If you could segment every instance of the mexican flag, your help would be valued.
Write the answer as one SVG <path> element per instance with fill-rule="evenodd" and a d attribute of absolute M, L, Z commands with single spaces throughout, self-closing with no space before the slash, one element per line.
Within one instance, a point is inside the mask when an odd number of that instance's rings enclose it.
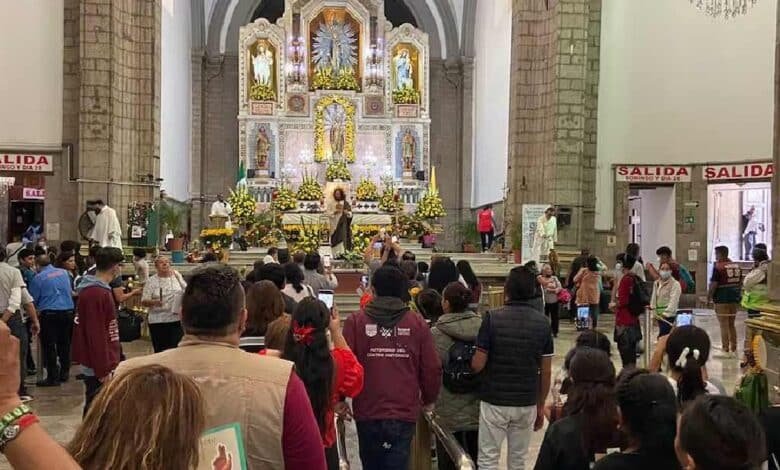
<path fill-rule="evenodd" d="M 246 186 L 247 182 L 246 180 L 247 176 L 246 168 L 244 163 L 242 160 L 239 164 L 237 176 L 237 182 L 236 187 L 245 186 Z"/>

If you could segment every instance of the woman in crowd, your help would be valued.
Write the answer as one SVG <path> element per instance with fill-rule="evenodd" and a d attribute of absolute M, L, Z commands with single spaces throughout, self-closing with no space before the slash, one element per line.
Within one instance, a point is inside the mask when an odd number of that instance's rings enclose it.
<path fill-rule="evenodd" d="M 304 274 L 300 267 L 294 263 L 288 263 L 284 265 L 286 284 L 282 292 L 291 298 L 296 302 L 299 302 L 307 297 L 314 297 L 314 292 L 311 286 L 304 284 Z"/>
<path fill-rule="evenodd" d="M 743 281 L 743 295 L 741 304 L 747 311 L 748 317 L 755 317 L 760 315 L 760 308 L 769 302 L 768 287 L 768 276 L 769 258 L 766 250 L 755 248 L 752 254 L 754 265 L 751 271 L 745 277 Z"/>
<path fill-rule="evenodd" d="M 427 287 L 436 291 L 440 294 L 443 292 L 444 288 L 452 282 L 459 282 L 460 278 L 460 274 L 454 262 L 448 257 L 434 257 L 431 262 L 430 270 L 427 282 Z"/>
<path fill-rule="evenodd" d="M 675 470 L 680 468 L 675 453 L 674 445 L 677 421 L 677 401 L 673 389 L 665 377 L 659 374 L 653 374 L 641 369 L 625 369 L 619 378 L 616 392 L 619 414 L 618 428 L 623 434 L 624 442 L 622 452 L 609 454 L 596 462 L 593 470 Z"/>
<path fill-rule="evenodd" d="M 444 313 L 442 307 L 442 297 L 437 291 L 430 288 L 427 288 L 418 293 L 414 300 L 416 309 L 425 319 L 429 326 L 433 326 Z"/>
<path fill-rule="evenodd" d="M 586 264 L 575 276 L 573 281 L 577 287 L 576 298 L 576 305 L 589 305 L 589 314 L 591 322 L 591 328 L 596 328 L 599 314 L 600 290 L 601 275 L 599 269 L 599 264 L 598 260 L 594 255 L 587 258 Z"/>
<path fill-rule="evenodd" d="M 186 287 L 186 283 L 179 272 L 172 270 L 170 260 L 165 256 L 160 256 L 155 260 L 156 274 L 150 277 L 144 286 L 142 296 L 142 305 L 149 308 L 148 320 L 150 334 L 153 346 L 154 352 L 159 352 L 177 347 L 183 335 L 180 319 L 181 298 Z"/>
<path fill-rule="evenodd" d="M 270 324 L 285 315 L 284 311 L 285 307 L 284 301 L 280 291 L 272 281 L 266 280 L 253 284 L 246 293 L 247 321 L 246 328 L 240 340 L 240 348 L 248 352 L 259 352 L 268 348 L 266 335 Z"/>
<path fill-rule="evenodd" d="M 62 252 L 59 254 L 55 263 L 55 267 L 63 269 L 67 271 L 70 276 L 71 285 L 71 289 L 73 289 L 75 280 L 79 275 L 77 266 L 76 261 L 76 257 L 74 253 L 68 251 L 66 252 Z"/>
<path fill-rule="evenodd" d="M 617 421 L 618 423 L 617 408 L 614 391 L 615 379 L 615 370 L 608 355 L 598 349 L 588 348 L 580 348 L 572 359 L 569 370 L 572 384 L 568 392 L 568 400 L 564 408 L 565 417 L 552 424 L 547 430 L 534 470 L 589 470 L 597 455 L 605 454 L 608 448 L 618 447 Z"/>
<path fill-rule="evenodd" d="M 693 400 L 704 394 L 719 394 L 720 392 L 717 386 L 707 380 L 706 365 L 710 352 L 710 340 L 706 331 L 693 325 L 688 325 L 673 329 L 669 335 L 660 338 L 656 345 L 656 349 L 650 363 L 651 370 L 659 370 L 664 354 L 668 358 L 668 379 L 676 394 L 681 405 Z"/>
<path fill-rule="evenodd" d="M 671 330 L 676 318 L 679 301 L 682 292 L 679 281 L 673 278 L 670 264 L 666 262 L 662 262 L 659 266 L 659 279 L 654 281 L 650 304 L 650 309 L 654 312 L 658 325 L 659 331 L 658 338 L 668 335 Z"/>
<path fill-rule="evenodd" d="M 552 267 L 548 264 L 543 264 L 541 274 L 546 283 L 543 289 L 545 306 L 544 313 L 550 320 L 553 337 L 557 338 L 559 330 L 559 304 L 558 295 L 562 289 L 560 281 L 553 273 Z"/>
<path fill-rule="evenodd" d="M 697 470 L 721 470 L 726 469 L 759 470 L 767 459 L 764 432 L 754 414 L 746 407 L 730 397 L 716 396 L 702 396 L 687 407 L 680 418 L 677 438 L 675 443 L 678 459 L 684 469 Z"/>
<path fill-rule="evenodd" d="M 292 325 L 281 357 L 294 362 L 296 371 L 305 385 L 322 437 L 329 470 L 337 470 L 339 466 L 334 423 L 334 407 L 343 396 L 353 398 L 359 394 L 363 387 L 364 371 L 342 336 L 340 321 L 337 309 L 330 311 L 324 303 L 314 298 L 305 298 L 297 307 L 292 317 Z"/>
<path fill-rule="evenodd" d="M 481 325 L 481 316 L 468 309 L 472 292 L 457 282 L 452 282 L 445 288 L 442 303 L 443 314 L 438 320 L 432 332 L 438 354 L 441 359 L 445 375 L 448 370 L 448 362 L 451 356 L 450 351 L 456 341 L 474 344 Z M 478 446 L 479 412 L 479 400 L 474 393 L 453 393 L 448 389 L 445 376 L 445 384 L 442 388 L 436 406 L 436 411 L 445 426 L 452 431 L 456 439 L 471 457 L 473 461 L 477 462 Z M 442 443 L 437 440 L 438 470 L 448 470 L 457 468 L 448 455 Z"/>
<path fill-rule="evenodd" d="M 134 369 L 107 382 L 94 401 L 81 426 L 67 448 L 75 460 L 85 469 L 104 469 L 121 470 L 156 469 L 187 470 L 198 467 L 200 437 L 205 427 L 204 401 L 194 380 L 162 366 L 154 365 L 145 368 Z"/>
<path fill-rule="evenodd" d="M 480 282 L 468 261 L 464 260 L 459 260 L 456 265 L 458 271 L 466 283 L 472 294 L 470 305 L 474 308 L 478 308 L 480 302 L 482 290 L 482 286 Z"/>
<path fill-rule="evenodd" d="M 492 205 L 488 204 L 478 211 L 477 216 L 477 229 L 480 234 L 481 244 L 483 253 L 488 251 L 492 247 L 496 226 L 494 213 L 492 207 Z"/>
<path fill-rule="evenodd" d="M 415 288 L 422 288 L 421 283 L 417 280 L 418 276 L 418 270 L 417 263 L 412 260 L 402 260 L 400 264 L 400 268 L 405 275 L 408 281 L 408 288 L 410 291 Z"/>

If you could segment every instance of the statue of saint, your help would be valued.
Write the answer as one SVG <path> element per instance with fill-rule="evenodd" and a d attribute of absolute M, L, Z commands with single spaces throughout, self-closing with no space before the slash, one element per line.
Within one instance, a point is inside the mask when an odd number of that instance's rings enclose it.
<path fill-rule="evenodd" d="M 255 56 L 252 57 L 253 70 L 253 74 L 255 82 L 263 85 L 270 86 L 272 85 L 271 80 L 272 74 L 271 74 L 273 62 L 274 62 L 273 55 L 265 46 L 260 45 Z"/>
<path fill-rule="evenodd" d="M 405 171 L 414 171 L 416 152 L 416 142 L 415 138 L 412 134 L 410 129 L 407 129 L 402 140 L 402 158 Z"/>
<path fill-rule="evenodd" d="M 333 23 L 331 23 L 332 46 L 331 47 L 331 65 L 333 73 L 336 74 L 340 71 L 341 65 L 340 60 L 341 48 L 342 50 L 341 42 L 341 38 L 340 33 Z"/>
<path fill-rule="evenodd" d="M 345 143 L 344 117 L 339 117 L 333 121 L 329 133 L 330 146 L 331 148 L 333 158 L 338 158 L 342 157 Z"/>
<path fill-rule="evenodd" d="M 271 145 L 269 138 L 264 127 L 260 127 L 256 142 L 256 169 L 263 170 L 268 170 L 268 161 Z"/>
<path fill-rule="evenodd" d="M 395 73 L 395 89 L 400 90 L 406 88 L 413 88 L 414 86 L 412 75 L 413 75 L 413 65 L 407 48 L 402 48 L 393 59 L 393 65 Z"/>

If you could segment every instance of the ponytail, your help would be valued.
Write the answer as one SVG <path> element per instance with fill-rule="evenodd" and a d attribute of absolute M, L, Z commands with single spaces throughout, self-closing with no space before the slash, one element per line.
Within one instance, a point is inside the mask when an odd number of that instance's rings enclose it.
<path fill-rule="evenodd" d="M 685 363 L 681 370 L 681 375 L 677 382 L 677 395 L 678 401 L 681 405 L 697 398 L 697 397 L 706 393 L 706 384 L 703 378 L 702 371 L 702 365 L 699 361 L 700 352 L 696 349 L 686 355 L 684 354 L 689 348 L 684 348 L 683 353 L 678 360 L 676 364 Z"/>
<path fill-rule="evenodd" d="M 703 378 L 702 369 L 708 360 L 710 349 L 710 342 L 709 337 L 705 331 L 693 325 L 689 325 L 676 328 L 671 332 L 667 341 L 666 351 L 671 370 L 679 375 L 677 383 L 677 397 L 679 404 L 684 404 L 706 393 L 706 383 Z"/>

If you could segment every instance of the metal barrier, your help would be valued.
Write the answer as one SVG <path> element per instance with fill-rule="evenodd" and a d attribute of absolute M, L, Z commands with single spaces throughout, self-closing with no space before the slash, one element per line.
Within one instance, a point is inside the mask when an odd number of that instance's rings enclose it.
<path fill-rule="evenodd" d="M 425 412 L 424 415 L 427 422 L 436 437 L 442 444 L 447 453 L 457 469 L 462 470 L 475 470 L 476 466 L 468 454 L 463 448 L 451 432 L 440 424 L 436 415 L 432 412 Z"/>
<path fill-rule="evenodd" d="M 335 420 L 336 442 L 339 462 L 339 470 L 350 470 L 350 465 L 347 451 L 346 440 L 346 436 L 345 423 L 342 417 L 335 415 Z"/>
<path fill-rule="evenodd" d="M 652 356 L 651 347 L 652 343 L 651 341 L 652 331 L 652 322 L 653 316 L 650 309 L 645 309 L 644 318 L 644 332 L 643 337 L 644 341 L 643 362 L 643 366 L 646 370 L 649 367 L 650 359 Z"/>

